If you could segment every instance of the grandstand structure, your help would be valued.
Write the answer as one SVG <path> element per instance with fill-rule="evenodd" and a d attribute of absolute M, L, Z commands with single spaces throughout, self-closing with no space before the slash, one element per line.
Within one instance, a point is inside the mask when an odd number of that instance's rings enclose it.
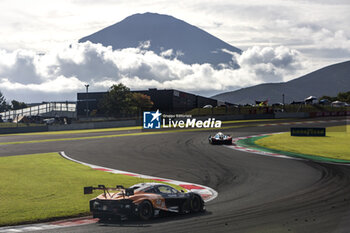
<path fill-rule="evenodd" d="M 66 101 L 64 102 L 51 102 L 43 103 L 25 108 L 16 110 L 11 110 L 3 112 L 0 113 L 1 118 L 4 120 L 12 120 L 17 119 L 20 117 L 30 117 L 53 118 L 64 118 L 62 117 L 71 118 L 76 118 L 76 102 L 70 102 Z"/>

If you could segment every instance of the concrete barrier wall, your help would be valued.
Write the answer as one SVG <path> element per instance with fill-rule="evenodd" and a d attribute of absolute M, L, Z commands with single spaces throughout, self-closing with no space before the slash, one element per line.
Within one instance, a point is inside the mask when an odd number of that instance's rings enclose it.
<path fill-rule="evenodd" d="M 255 119 L 272 119 L 274 118 L 274 114 L 257 114 L 245 115 L 241 114 L 243 115 L 222 115 L 206 116 L 196 117 L 197 120 L 205 120 L 209 118 L 214 118 L 217 120 L 225 121 L 238 120 Z"/>
<path fill-rule="evenodd" d="M 274 118 L 274 114 L 252 114 L 248 115 L 244 115 L 244 119 L 250 120 L 253 119 L 272 119 Z"/>
<path fill-rule="evenodd" d="M 33 127 L 29 126 L 31 127 L 18 127 L 4 128 L 0 128 L 0 134 L 8 134 L 23 133 L 40 132 L 44 132 L 48 131 L 48 127 L 46 126 L 37 126 Z"/>
<path fill-rule="evenodd" d="M 127 120 L 125 121 L 119 121 L 99 122 L 78 123 L 66 125 L 52 125 L 48 126 L 48 130 L 51 131 L 71 130 L 91 129 L 106 128 L 122 127 L 141 126 L 141 120 Z"/>
<path fill-rule="evenodd" d="M 274 114 L 276 119 L 285 118 L 307 118 L 309 117 L 309 113 L 303 112 L 296 112 L 292 113 L 284 112 L 277 112 Z"/>
<path fill-rule="evenodd" d="M 214 119 L 223 121 L 236 120 L 240 120 L 244 119 L 244 115 L 216 115 L 212 116 L 203 116 L 197 117 L 193 116 L 198 120 L 203 120 L 203 121 L 208 119 L 209 118 L 216 118 Z"/>

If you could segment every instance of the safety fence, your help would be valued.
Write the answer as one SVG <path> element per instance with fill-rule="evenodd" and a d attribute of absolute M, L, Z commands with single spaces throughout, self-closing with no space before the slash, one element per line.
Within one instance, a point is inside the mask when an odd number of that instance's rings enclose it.
<path fill-rule="evenodd" d="M 0 113 L 1 118 L 6 121 L 7 120 L 12 120 L 18 118 L 18 116 L 33 117 L 31 116 L 53 117 L 72 117 L 76 116 L 76 103 L 70 102 L 50 102 L 46 103 L 43 103 L 39 105 L 29 107 L 17 110 L 11 110 Z"/>

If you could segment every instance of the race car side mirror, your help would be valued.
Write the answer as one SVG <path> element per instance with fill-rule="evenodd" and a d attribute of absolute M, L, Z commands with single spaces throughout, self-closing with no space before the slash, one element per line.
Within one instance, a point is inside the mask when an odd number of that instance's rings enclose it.
<path fill-rule="evenodd" d="M 134 195 L 134 189 L 132 188 L 126 188 L 125 190 L 125 194 L 126 196 L 130 196 Z"/>
<path fill-rule="evenodd" d="M 89 186 L 91 187 L 84 187 L 84 194 L 92 194 L 93 192 L 93 187 Z"/>

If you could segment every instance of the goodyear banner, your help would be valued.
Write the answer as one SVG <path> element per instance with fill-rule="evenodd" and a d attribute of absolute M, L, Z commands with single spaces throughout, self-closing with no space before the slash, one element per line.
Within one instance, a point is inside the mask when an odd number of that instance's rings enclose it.
<path fill-rule="evenodd" d="M 291 128 L 291 136 L 326 136 L 326 128 Z"/>

